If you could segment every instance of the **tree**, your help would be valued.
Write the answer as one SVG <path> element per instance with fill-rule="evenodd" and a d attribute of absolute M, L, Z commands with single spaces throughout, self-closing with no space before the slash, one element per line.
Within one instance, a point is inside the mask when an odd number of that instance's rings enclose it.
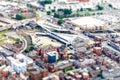
<path fill-rule="evenodd" d="M 81 8 L 80 11 L 83 11 L 83 8 Z"/>
<path fill-rule="evenodd" d="M 63 24 L 64 20 L 60 19 L 59 21 L 58 19 L 58 25 L 59 25 Z"/>
<path fill-rule="evenodd" d="M 112 5 L 111 4 L 107 5 L 112 8 Z"/>
<path fill-rule="evenodd" d="M 72 11 L 71 9 L 65 9 L 63 10 L 64 14 L 65 15 L 69 15 L 73 12 Z"/>
<path fill-rule="evenodd" d="M 51 12 L 49 11 L 47 11 L 47 15 L 51 15 Z"/>
<path fill-rule="evenodd" d="M 105 8 L 103 6 L 99 5 L 97 5 L 98 10 L 103 10 Z"/>
<path fill-rule="evenodd" d="M 55 9 L 50 10 L 53 12 L 55 12 Z"/>
<path fill-rule="evenodd" d="M 21 42 L 19 38 L 18 38 L 15 40 L 17 45 L 18 44 Z"/>
<path fill-rule="evenodd" d="M 35 50 L 34 45 L 31 45 L 29 48 L 30 51 L 34 50 L 34 48 Z"/>
<path fill-rule="evenodd" d="M 17 20 L 21 20 L 25 19 L 25 17 L 21 15 L 17 14 L 16 13 L 16 18 Z"/>
<path fill-rule="evenodd" d="M 54 17 L 57 18 L 58 18 L 62 19 L 64 16 L 65 15 L 61 15 L 57 13 L 54 13 Z"/>
<path fill-rule="evenodd" d="M 52 0 L 42 0 L 44 1 L 39 1 L 40 4 L 44 6 L 47 4 L 51 4 L 52 2 Z"/>
<path fill-rule="evenodd" d="M 54 13 L 54 17 L 59 18 L 59 15 L 56 13 Z"/>
<path fill-rule="evenodd" d="M 26 53 L 34 50 L 35 49 L 34 45 L 32 45 L 26 49 L 25 50 L 24 52 Z"/>

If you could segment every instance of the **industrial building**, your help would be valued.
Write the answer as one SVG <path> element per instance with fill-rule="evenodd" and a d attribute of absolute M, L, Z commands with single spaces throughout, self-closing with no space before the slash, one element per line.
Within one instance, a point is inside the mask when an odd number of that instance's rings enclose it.
<path fill-rule="evenodd" d="M 67 23 L 73 24 L 72 25 L 76 27 L 77 27 L 81 30 L 104 30 L 108 27 L 107 26 L 105 22 L 95 18 L 89 17 L 79 17 L 81 18 L 74 19 Z"/>

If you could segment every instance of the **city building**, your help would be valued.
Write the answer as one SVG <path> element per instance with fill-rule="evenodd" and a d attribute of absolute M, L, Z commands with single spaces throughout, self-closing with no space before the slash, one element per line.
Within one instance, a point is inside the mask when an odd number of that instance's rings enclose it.
<path fill-rule="evenodd" d="M 27 70 L 27 63 L 26 62 L 21 60 L 21 61 L 12 57 L 7 57 L 8 64 L 9 62 L 11 66 L 17 73 L 24 72 L 28 71 Z"/>
<path fill-rule="evenodd" d="M 51 45 L 45 45 L 47 46 L 43 46 L 38 49 L 38 54 L 44 56 L 44 54 L 48 53 L 49 52 L 55 51 L 58 52 L 58 48 Z"/>
<path fill-rule="evenodd" d="M 19 54 L 15 56 L 17 58 L 15 59 L 21 60 L 27 64 L 27 66 L 29 66 L 33 65 L 33 59 L 29 58 L 31 57 L 26 56 L 23 54 Z"/>
<path fill-rule="evenodd" d="M 49 51 L 46 55 L 48 56 L 48 62 L 52 63 L 57 61 L 59 58 L 58 59 L 58 55 L 59 57 L 58 52 L 54 51 L 50 52 Z"/>
<path fill-rule="evenodd" d="M 102 53 L 102 51 L 101 47 L 94 47 L 93 52 L 98 55 L 101 55 Z"/>
<path fill-rule="evenodd" d="M 78 3 L 78 0 L 76 4 L 76 1 L 72 1 L 74 2 L 66 2 L 68 3 L 64 2 L 58 2 L 60 3 L 50 5 L 50 4 L 45 5 L 45 10 L 49 11 L 53 10 L 57 10 L 56 11 L 59 9 L 71 9 L 72 11 L 76 11 L 82 9 L 80 8 L 85 9 L 91 9 L 95 10 L 96 9 L 96 5 L 95 5 L 88 3 Z"/>

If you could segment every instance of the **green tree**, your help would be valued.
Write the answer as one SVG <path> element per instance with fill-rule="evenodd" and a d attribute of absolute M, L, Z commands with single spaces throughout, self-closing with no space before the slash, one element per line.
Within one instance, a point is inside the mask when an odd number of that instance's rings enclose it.
<path fill-rule="evenodd" d="M 61 20 L 58 20 L 58 25 L 59 25 L 63 24 L 64 20 L 63 19 L 59 19 Z"/>
<path fill-rule="evenodd" d="M 65 9 L 63 10 L 64 14 L 65 15 L 69 15 L 73 12 L 72 11 L 71 9 Z"/>
<path fill-rule="evenodd" d="M 54 13 L 54 17 L 59 18 L 59 15 L 56 13 Z"/>
<path fill-rule="evenodd" d="M 39 1 L 40 4 L 44 6 L 47 4 L 51 4 L 52 2 L 52 0 L 42 0 L 44 1 Z"/>
<path fill-rule="evenodd" d="M 29 51 L 31 51 L 35 49 L 34 46 L 35 45 L 32 45 L 29 47 Z"/>
<path fill-rule="evenodd" d="M 51 15 L 51 12 L 49 11 L 47 11 L 47 15 Z"/>
<path fill-rule="evenodd" d="M 16 13 L 16 18 L 17 20 L 21 20 L 25 19 L 25 17 L 21 15 L 17 14 Z"/>
<path fill-rule="evenodd" d="M 65 15 L 61 15 L 57 13 L 54 13 L 54 17 L 57 18 L 58 18 L 62 19 L 64 16 Z"/>
<path fill-rule="evenodd" d="M 83 11 L 83 8 L 81 8 L 80 11 Z"/>
<path fill-rule="evenodd" d="M 30 52 L 29 51 L 28 47 L 27 50 L 26 48 L 24 52 L 26 53 Z"/>
<path fill-rule="evenodd" d="M 52 9 L 54 10 L 50 10 L 53 12 L 55 12 L 55 9 Z"/>
<path fill-rule="evenodd" d="M 112 5 L 111 4 L 107 5 L 112 8 Z"/>
<path fill-rule="evenodd" d="M 103 10 L 105 8 L 103 6 L 99 5 L 97 5 L 98 10 Z"/>
<path fill-rule="evenodd" d="M 32 45 L 26 49 L 25 49 L 24 53 L 25 51 L 26 53 L 34 50 L 35 49 L 34 45 Z"/>

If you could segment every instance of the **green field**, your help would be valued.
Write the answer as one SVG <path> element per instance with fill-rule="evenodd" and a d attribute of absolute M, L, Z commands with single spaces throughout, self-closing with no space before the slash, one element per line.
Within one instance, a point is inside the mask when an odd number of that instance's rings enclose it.
<path fill-rule="evenodd" d="M 6 30 L 4 31 L 0 31 L 0 45 L 7 44 L 11 44 L 15 43 L 15 40 L 11 38 L 7 38 L 9 37 L 5 36 L 5 32 L 6 33 L 10 32 L 10 30 Z"/>

